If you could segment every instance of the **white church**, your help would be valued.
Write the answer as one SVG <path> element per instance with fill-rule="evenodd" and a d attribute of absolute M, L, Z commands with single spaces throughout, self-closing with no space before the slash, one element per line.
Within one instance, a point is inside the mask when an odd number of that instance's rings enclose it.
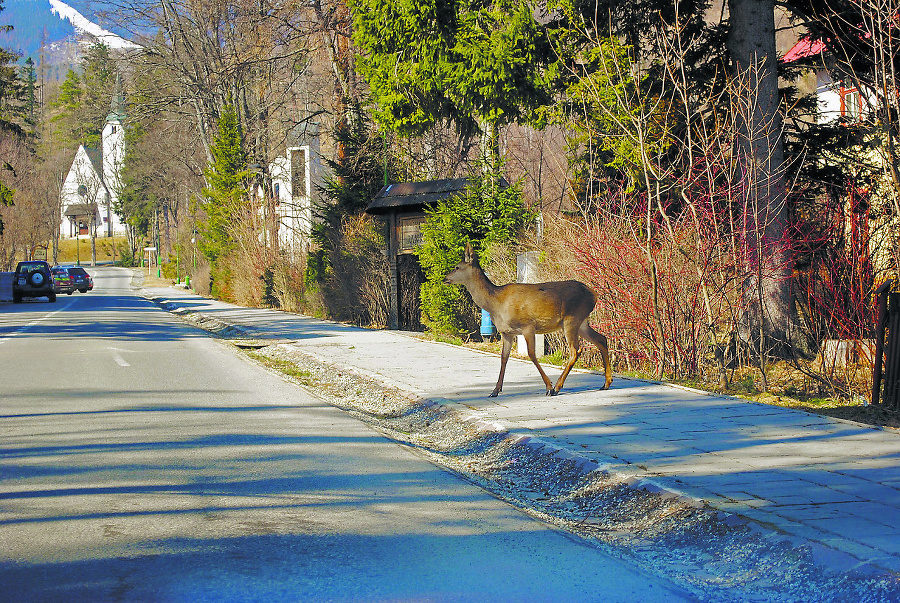
<path fill-rule="evenodd" d="M 101 149 L 92 149 L 80 144 L 61 191 L 61 211 L 60 238 L 89 237 L 110 237 L 126 234 L 126 227 L 114 210 L 121 188 L 120 171 L 123 165 L 125 153 L 124 123 L 125 119 L 125 105 L 120 82 L 117 78 L 110 110 L 102 134 Z"/>

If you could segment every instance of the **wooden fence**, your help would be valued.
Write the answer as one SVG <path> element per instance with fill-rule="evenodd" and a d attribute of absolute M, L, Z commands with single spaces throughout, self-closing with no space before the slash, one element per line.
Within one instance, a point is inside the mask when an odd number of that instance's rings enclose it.
<path fill-rule="evenodd" d="M 889 280 L 880 286 L 875 293 L 878 299 L 878 310 L 875 337 L 876 344 L 873 366 L 873 383 L 871 401 L 873 405 L 881 404 L 894 410 L 900 410 L 900 293 L 891 293 L 891 287 L 894 282 Z"/>

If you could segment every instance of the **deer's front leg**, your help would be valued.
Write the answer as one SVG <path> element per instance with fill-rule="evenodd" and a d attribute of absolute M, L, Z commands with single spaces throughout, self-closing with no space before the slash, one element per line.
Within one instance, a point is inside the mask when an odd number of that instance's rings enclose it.
<path fill-rule="evenodd" d="M 503 333 L 501 336 L 502 341 L 501 366 L 497 384 L 489 397 L 497 397 L 502 390 L 502 386 L 504 378 L 507 363 L 515 336 Z"/>

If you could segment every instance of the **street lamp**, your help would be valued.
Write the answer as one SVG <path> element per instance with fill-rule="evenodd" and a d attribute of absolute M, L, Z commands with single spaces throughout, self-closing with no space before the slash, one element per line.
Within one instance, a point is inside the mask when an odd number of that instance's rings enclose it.
<path fill-rule="evenodd" d="M 196 234 L 196 230 L 194 230 L 193 235 L 190 240 L 191 242 L 191 261 L 192 269 L 186 277 L 186 287 L 190 289 L 191 288 L 190 281 L 190 275 L 196 273 L 196 258 L 195 254 Z"/>

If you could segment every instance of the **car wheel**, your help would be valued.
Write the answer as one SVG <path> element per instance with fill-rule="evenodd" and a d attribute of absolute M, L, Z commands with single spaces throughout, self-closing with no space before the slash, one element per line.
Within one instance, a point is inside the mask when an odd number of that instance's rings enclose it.
<path fill-rule="evenodd" d="M 35 271 L 29 276 L 29 280 L 34 287 L 38 288 L 42 286 L 45 280 L 45 276 L 39 271 Z"/>
<path fill-rule="evenodd" d="M 52 303 L 55 302 L 56 302 L 56 294 L 54 293 L 52 293 L 48 295 L 48 301 Z"/>
<path fill-rule="evenodd" d="M 22 296 L 19 294 L 14 294 L 13 297 L 13 302 L 17 304 L 22 303 Z"/>
<path fill-rule="evenodd" d="M 87 293 L 87 289 L 80 289 L 80 292 L 83 293 Z"/>
<path fill-rule="evenodd" d="M 72 295 L 73 293 L 73 291 L 71 290 L 69 291 L 67 291 L 67 295 Z"/>

